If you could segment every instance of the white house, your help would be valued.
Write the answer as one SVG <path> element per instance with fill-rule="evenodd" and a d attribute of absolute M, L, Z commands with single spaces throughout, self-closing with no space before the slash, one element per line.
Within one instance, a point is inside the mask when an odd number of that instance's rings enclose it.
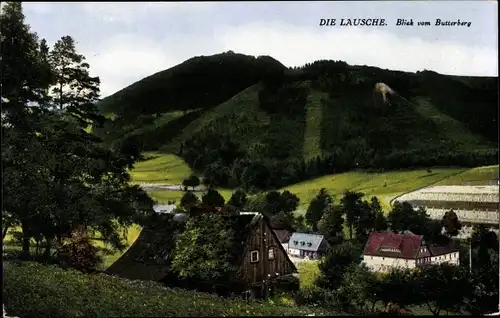
<path fill-rule="evenodd" d="M 294 232 L 290 238 L 288 244 L 288 254 L 295 257 L 313 259 L 320 259 L 326 254 L 329 247 L 329 243 L 326 240 L 323 235 L 303 233 Z"/>
<path fill-rule="evenodd" d="M 363 254 L 363 261 L 371 270 L 384 272 L 394 267 L 399 267 L 414 268 L 432 264 L 448 263 L 458 265 L 459 263 L 459 250 L 451 246 L 439 246 L 428 244 L 423 240 L 423 236 L 416 235 L 408 231 L 402 233 L 388 232 L 371 232 Z"/>
<path fill-rule="evenodd" d="M 170 204 L 168 205 L 153 205 L 153 209 L 156 213 L 160 214 L 167 213 L 173 213 L 177 207 L 176 205 Z"/>

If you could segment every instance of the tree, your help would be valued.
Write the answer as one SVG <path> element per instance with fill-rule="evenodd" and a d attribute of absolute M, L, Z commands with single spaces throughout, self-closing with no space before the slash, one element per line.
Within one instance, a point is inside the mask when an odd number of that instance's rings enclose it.
<path fill-rule="evenodd" d="M 195 175 L 191 175 L 188 180 L 189 180 L 189 183 L 193 190 L 194 191 L 196 187 L 198 187 L 200 185 L 200 181 L 199 177 Z"/>
<path fill-rule="evenodd" d="M 180 277 L 213 282 L 230 280 L 236 273 L 236 268 L 232 265 L 231 252 L 233 250 L 234 232 L 227 225 L 227 221 L 221 215 L 215 214 L 204 214 L 188 220 L 185 230 L 177 237 L 174 251 L 173 253 L 172 268 Z"/>
<path fill-rule="evenodd" d="M 418 280 L 416 279 L 413 271 L 409 269 L 396 267 L 391 269 L 388 273 L 384 274 L 379 282 L 379 289 L 376 296 L 378 300 L 382 301 L 387 307 L 390 303 L 395 304 L 400 308 L 405 308 L 410 305 L 418 304 L 420 300 L 416 298 L 415 293 L 419 287 Z"/>
<path fill-rule="evenodd" d="M 379 199 L 375 196 L 371 198 L 370 205 L 370 209 L 374 216 L 374 219 L 373 230 L 378 231 L 384 231 L 388 229 L 388 224 L 387 219 L 384 214 L 379 200 Z"/>
<path fill-rule="evenodd" d="M 442 310 L 460 312 L 462 306 L 467 295 L 472 288 L 466 268 L 452 265 L 447 263 L 443 263 L 438 265 L 433 265 L 424 267 L 415 272 L 415 281 L 418 282 L 418 288 L 414 289 L 417 294 L 416 299 L 426 304 L 428 308 L 434 315 L 438 316 Z"/>
<path fill-rule="evenodd" d="M 246 192 L 242 189 L 236 189 L 233 193 L 230 199 L 227 203 L 227 205 L 232 207 L 239 211 L 243 210 L 248 201 L 247 195 Z"/>
<path fill-rule="evenodd" d="M 203 194 L 202 199 L 202 203 L 210 207 L 214 210 L 216 209 L 214 208 L 220 207 L 220 208 L 224 207 L 225 201 L 225 200 L 216 189 L 209 188 L 206 193 Z"/>
<path fill-rule="evenodd" d="M 388 215 L 388 220 L 393 231 L 402 231 L 409 230 L 414 233 L 420 235 L 424 235 L 425 229 L 429 222 L 429 217 L 426 212 L 425 208 L 420 208 L 416 210 L 407 202 L 395 202 L 392 209 Z"/>
<path fill-rule="evenodd" d="M 274 191 L 269 191 L 265 196 L 265 200 L 264 213 L 269 216 L 273 216 L 277 214 L 281 211 L 282 211 L 283 206 L 283 202 L 281 193 L 278 191 L 272 190 Z"/>
<path fill-rule="evenodd" d="M 182 182 L 182 186 L 183 186 L 186 192 L 188 187 L 192 187 L 193 192 L 194 191 L 196 187 L 200 185 L 200 180 L 196 175 L 192 175 L 188 178 L 183 180 Z"/>
<path fill-rule="evenodd" d="M 333 198 L 328 192 L 326 188 L 322 188 L 316 196 L 316 197 L 312 199 L 310 203 L 306 212 L 305 217 L 307 222 L 312 228 L 315 233 L 318 229 L 318 223 L 321 219 L 325 211 L 329 206 L 333 204 Z"/>
<path fill-rule="evenodd" d="M 349 242 L 347 242 L 334 246 L 330 248 L 326 256 L 320 262 L 318 266 L 321 274 L 318 280 L 318 284 L 322 287 L 333 290 L 337 289 L 341 285 L 345 273 L 348 267 L 353 264 L 359 262 L 360 257 L 353 245 Z"/>
<path fill-rule="evenodd" d="M 300 200 L 297 195 L 296 195 L 288 190 L 284 190 L 281 194 L 282 206 L 282 211 L 288 214 L 296 210 L 300 202 Z"/>
<path fill-rule="evenodd" d="M 346 217 L 346 221 L 349 231 L 349 239 L 352 240 L 354 227 L 355 225 L 366 211 L 365 206 L 361 200 L 364 195 L 363 193 L 347 191 L 345 191 L 340 203 L 342 210 Z"/>
<path fill-rule="evenodd" d="M 294 222 L 294 218 L 292 214 L 282 211 L 277 214 L 272 216 L 270 221 L 273 229 L 282 229 L 290 231 L 295 231 Z"/>
<path fill-rule="evenodd" d="M 332 245 L 337 244 L 341 242 L 343 238 L 343 225 L 344 221 L 343 217 L 342 212 L 339 206 L 328 206 L 325 210 L 321 219 L 318 223 L 317 227 L 320 234 L 324 235 L 326 240 Z"/>
<path fill-rule="evenodd" d="M 187 191 L 183 196 L 180 201 L 180 206 L 184 209 L 189 213 L 192 207 L 198 204 L 200 201 L 197 195 L 194 193 L 190 191 Z"/>
<path fill-rule="evenodd" d="M 458 218 L 457 214 L 452 210 L 446 212 L 442 218 L 441 223 L 442 227 L 445 229 L 445 233 L 450 237 L 452 237 L 458 235 L 462 227 L 462 225 Z"/>

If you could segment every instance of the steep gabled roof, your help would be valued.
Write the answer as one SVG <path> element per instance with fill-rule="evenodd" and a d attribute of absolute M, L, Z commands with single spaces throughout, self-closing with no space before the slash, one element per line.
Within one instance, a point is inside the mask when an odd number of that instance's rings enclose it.
<path fill-rule="evenodd" d="M 325 240 L 323 235 L 303 233 L 294 232 L 289 240 L 289 248 L 293 248 L 301 250 L 316 252 L 321 250 L 320 247 L 323 247 L 321 243 Z"/>
<path fill-rule="evenodd" d="M 275 233 L 280 243 L 288 243 L 292 234 L 290 231 L 284 230 L 274 230 Z"/>
<path fill-rule="evenodd" d="M 438 256 L 458 251 L 458 249 L 450 245 L 443 246 L 439 246 L 432 244 L 428 244 L 423 240 L 423 236 L 416 235 L 408 231 L 404 233 L 396 233 L 388 231 L 386 232 L 371 232 L 364 250 L 364 255 L 412 259 L 423 257 L 423 255 L 419 255 L 420 246 L 426 246 L 431 256 Z"/>
<path fill-rule="evenodd" d="M 412 233 L 400 234 L 388 231 L 386 232 L 371 232 L 364 250 L 364 255 L 383 256 L 412 259 L 416 257 L 421 245 L 422 245 L 423 237 Z"/>

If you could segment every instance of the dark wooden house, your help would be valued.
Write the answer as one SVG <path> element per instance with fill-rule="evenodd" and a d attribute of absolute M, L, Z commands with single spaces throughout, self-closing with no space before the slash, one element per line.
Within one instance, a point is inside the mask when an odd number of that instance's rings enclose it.
<path fill-rule="evenodd" d="M 289 258 L 280 241 L 271 227 L 268 218 L 258 213 L 243 212 L 236 215 L 225 215 L 228 220 L 227 224 L 232 228 L 235 234 L 234 245 L 231 252 L 233 263 L 238 269 L 238 278 L 242 289 L 234 292 L 240 292 L 252 289 L 257 285 L 261 285 L 283 276 L 292 274 L 298 271 Z M 176 234 L 183 230 L 183 226 L 172 221 L 173 216 L 165 215 L 158 215 L 155 222 L 143 228 L 138 238 L 125 254 L 109 267 L 105 272 L 112 275 L 134 280 L 142 280 L 165 281 L 171 274 L 170 267 Z"/>

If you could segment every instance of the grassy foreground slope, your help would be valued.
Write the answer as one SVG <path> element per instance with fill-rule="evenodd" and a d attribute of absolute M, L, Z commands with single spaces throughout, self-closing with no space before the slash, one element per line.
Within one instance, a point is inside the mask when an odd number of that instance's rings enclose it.
<path fill-rule="evenodd" d="M 339 315 L 337 313 L 318 308 L 311 308 L 292 305 L 274 304 L 267 302 L 235 300 L 219 297 L 213 295 L 178 289 L 169 289 L 153 282 L 133 282 L 102 274 L 85 274 L 72 270 L 64 270 L 57 267 L 28 262 L 19 263 L 9 262 L 4 265 L 4 275 L 3 298 L 7 313 L 12 316 L 27 317 L 182 317 L 191 316 L 195 317 L 258 316 L 294 316 L 321 315 Z"/>

